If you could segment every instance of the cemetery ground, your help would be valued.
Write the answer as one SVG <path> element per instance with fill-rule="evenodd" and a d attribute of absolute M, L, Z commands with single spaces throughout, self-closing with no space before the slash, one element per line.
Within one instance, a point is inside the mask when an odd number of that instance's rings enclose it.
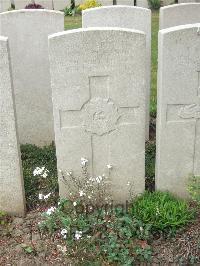
<path fill-rule="evenodd" d="M 28 213 L 25 218 L 12 218 L 0 212 L 0 265 L 118 265 L 141 265 L 150 262 L 155 265 L 199 265 L 200 261 L 200 213 L 198 205 L 193 202 L 187 205 L 166 193 L 145 194 L 131 205 L 128 211 L 122 213 L 118 207 L 114 214 L 109 211 L 105 214 L 90 210 L 85 216 L 77 211 L 78 200 L 74 201 L 72 206 L 66 201 L 62 201 L 58 204 L 58 190 L 55 147 L 52 145 L 41 149 L 31 145 L 22 145 L 21 150 Z M 152 12 L 152 61 L 151 110 L 150 140 L 146 145 L 146 190 L 154 191 L 155 161 L 155 136 L 157 61 L 158 12 Z M 65 30 L 81 27 L 81 16 L 65 17 Z M 82 241 L 83 236 L 88 227 L 93 229 L 93 234 Z M 83 231 L 72 231 L 78 225 Z M 83 162 L 84 176 L 87 170 Z M 70 235 L 76 236 L 71 240 Z M 59 206 L 56 210 L 52 206 Z M 66 230 L 70 223 L 70 229 Z M 45 211 L 49 212 L 42 216 Z"/>

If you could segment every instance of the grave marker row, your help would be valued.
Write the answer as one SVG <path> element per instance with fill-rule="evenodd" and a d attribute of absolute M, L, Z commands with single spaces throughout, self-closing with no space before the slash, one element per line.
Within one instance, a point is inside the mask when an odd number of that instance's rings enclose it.
<path fill-rule="evenodd" d="M 119 202 L 124 202 L 128 197 L 129 191 L 128 182 L 133 183 L 134 193 L 138 194 L 144 190 L 145 148 L 145 117 L 147 101 L 147 69 L 149 65 L 147 58 L 148 29 L 143 25 L 138 32 L 140 25 L 132 24 L 131 18 L 135 14 L 148 11 L 136 8 L 134 12 L 131 7 L 128 12 L 126 7 L 113 7 L 108 11 L 104 7 L 101 12 L 109 12 L 104 14 L 102 20 L 105 24 L 98 26 L 100 17 L 92 18 L 92 14 L 96 10 L 84 12 L 83 19 L 83 29 L 53 34 L 49 38 L 49 54 L 51 70 L 51 83 L 53 98 L 55 139 L 57 152 L 58 168 L 64 172 L 72 170 L 76 175 L 80 175 L 80 157 L 86 157 L 89 161 L 89 170 L 92 175 L 97 176 L 107 171 L 107 165 L 112 164 L 111 176 L 114 199 Z M 161 30 L 159 34 L 158 77 L 157 159 L 156 178 L 157 190 L 168 190 L 182 197 L 187 197 L 186 184 L 189 174 L 200 175 L 200 119 L 200 21 L 198 24 L 178 26 Z M 47 37 L 50 33 L 60 31 L 63 26 L 63 15 L 59 12 L 40 10 L 22 10 L 0 14 L 0 33 L 9 37 L 12 73 L 17 120 L 21 143 L 31 142 L 40 145 L 51 141 L 54 136 L 48 133 L 53 131 L 53 125 L 49 126 L 53 121 L 51 99 L 50 75 L 47 46 Z M 1 184 L 0 208 L 23 215 L 24 211 L 24 196 L 15 117 L 15 104 L 13 105 L 7 38 L 1 37 L 0 42 L 1 69 L 0 74 L 1 109 L 0 115 L 1 121 L 1 148 L 0 152 L 1 166 L 0 176 Z M 118 10 L 126 12 L 130 17 L 130 21 L 121 19 L 122 29 L 118 27 L 120 23 L 117 18 Z M 67 195 L 67 190 L 59 179 L 61 196 Z M 40 34 L 41 25 L 45 24 L 44 29 L 44 34 Z M 192 16 L 188 14 L 185 20 L 186 24 Z M 91 15 L 91 21 L 86 17 L 87 12 Z M 184 19 L 176 22 L 184 25 Z M 113 17 L 112 23 L 108 14 Z M 197 15 L 194 22 L 198 22 Z M 164 11 L 161 16 L 166 16 Z M 28 20 L 30 25 L 25 25 Z M 27 53 L 31 50 L 31 56 Z"/>

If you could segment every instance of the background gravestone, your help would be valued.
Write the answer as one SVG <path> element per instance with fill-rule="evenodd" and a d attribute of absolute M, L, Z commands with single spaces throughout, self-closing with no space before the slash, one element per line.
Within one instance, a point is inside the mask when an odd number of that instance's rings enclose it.
<path fill-rule="evenodd" d="M 188 4 L 181 4 L 173 5 L 161 8 L 160 11 L 160 18 L 159 25 L 160 29 L 163 29 L 176 26 L 183 25 L 187 24 L 200 23 L 200 3 L 192 3 Z"/>
<path fill-rule="evenodd" d="M 17 119 L 19 131 L 19 139 L 21 144 L 30 143 L 40 146 L 51 143 L 54 138 L 53 121 L 52 104 L 50 80 L 49 62 L 48 55 L 48 36 L 49 34 L 63 30 L 64 24 L 63 17 L 63 13 L 59 12 L 43 10 L 21 10 L 2 13 L 0 15 L 0 33 L 5 36 L 9 37 L 10 50 L 13 76 L 14 91 L 16 104 Z"/>
<path fill-rule="evenodd" d="M 1 105 L 0 114 L 0 180 L 0 210 L 5 211 L 10 214 L 24 215 L 25 209 L 24 187 L 23 182 L 22 174 L 20 153 L 17 136 L 16 129 L 15 113 L 13 101 L 12 81 L 11 80 L 8 50 L 8 39 L 4 37 L 0 36 L 0 107 Z"/>
<path fill-rule="evenodd" d="M 122 202 L 129 198 L 129 188 L 127 182 L 131 182 L 134 186 L 134 193 L 138 194 L 144 190 L 145 124 L 145 34 L 141 32 L 115 28 L 91 28 L 60 33 L 50 36 L 50 59 L 52 86 L 54 114 L 54 121 L 58 168 L 64 172 L 72 170 L 76 176 L 81 173 L 80 158 L 83 157 L 89 159 L 89 171 L 91 175 L 98 176 L 108 172 L 106 165 L 110 164 L 114 166 L 111 172 L 113 195 L 115 200 Z M 66 188 L 60 179 L 60 194 L 64 197 L 67 193 Z"/>
<path fill-rule="evenodd" d="M 184 197 L 188 195 L 187 190 L 188 174 L 200 175 L 200 36 L 199 32 L 200 24 L 193 24 L 191 25 L 180 26 L 166 29 L 159 32 L 159 46 L 158 69 L 158 100 L 157 123 L 157 155 L 156 186 L 158 190 L 168 190 L 180 196 Z"/>
<path fill-rule="evenodd" d="M 146 139 L 150 138 L 149 137 L 149 104 L 150 100 L 151 72 L 151 11 L 148 9 L 136 7 L 124 6 L 114 6 L 110 7 L 105 7 L 90 9 L 83 11 L 82 18 L 82 28 L 93 27 L 116 27 L 127 28 L 144 31 L 146 34 L 146 78 L 147 82 L 146 101 Z"/>
<path fill-rule="evenodd" d="M 8 10 L 11 6 L 11 1 L 9 0 L 0 0 L 0 12 L 8 11 Z"/>

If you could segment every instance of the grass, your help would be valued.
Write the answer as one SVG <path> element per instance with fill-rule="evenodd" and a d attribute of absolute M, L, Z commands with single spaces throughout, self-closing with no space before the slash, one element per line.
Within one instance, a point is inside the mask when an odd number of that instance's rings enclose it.
<path fill-rule="evenodd" d="M 151 74 L 151 97 L 150 110 L 151 116 L 155 117 L 156 115 L 156 102 L 157 92 L 156 94 L 157 88 L 157 53 L 158 47 L 157 43 L 158 39 L 159 19 L 159 12 L 157 11 L 153 11 L 152 14 L 152 55 Z M 69 16 L 65 17 L 65 30 L 75 29 L 78 28 L 82 27 L 82 19 L 81 15 L 77 15 L 73 17 Z"/>

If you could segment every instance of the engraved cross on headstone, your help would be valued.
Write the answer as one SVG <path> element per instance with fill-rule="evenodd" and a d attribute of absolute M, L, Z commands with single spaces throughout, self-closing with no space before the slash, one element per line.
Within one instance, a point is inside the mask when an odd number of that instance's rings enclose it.
<path fill-rule="evenodd" d="M 114 131 L 121 127 L 125 127 L 139 122 L 139 115 L 138 117 L 139 106 L 119 106 L 115 103 L 110 95 L 110 83 L 109 85 L 110 77 L 108 76 L 90 76 L 89 79 L 89 99 L 83 104 L 79 110 L 74 110 L 70 109 L 60 110 L 60 126 L 61 130 L 80 129 L 90 134 L 91 140 L 92 154 L 93 152 L 93 144 L 95 140 L 93 136 L 103 136 L 109 134 Z M 93 173 L 93 161 L 94 157 L 91 154 L 92 160 L 92 175 Z"/>
<path fill-rule="evenodd" d="M 167 122 L 181 122 L 194 121 L 195 123 L 195 136 L 194 146 L 193 167 L 193 174 L 196 175 L 200 175 L 200 70 L 197 70 L 197 77 L 198 81 L 197 88 L 197 95 L 196 102 L 192 104 L 186 104 L 188 105 L 180 104 L 169 104 L 167 107 Z"/>

